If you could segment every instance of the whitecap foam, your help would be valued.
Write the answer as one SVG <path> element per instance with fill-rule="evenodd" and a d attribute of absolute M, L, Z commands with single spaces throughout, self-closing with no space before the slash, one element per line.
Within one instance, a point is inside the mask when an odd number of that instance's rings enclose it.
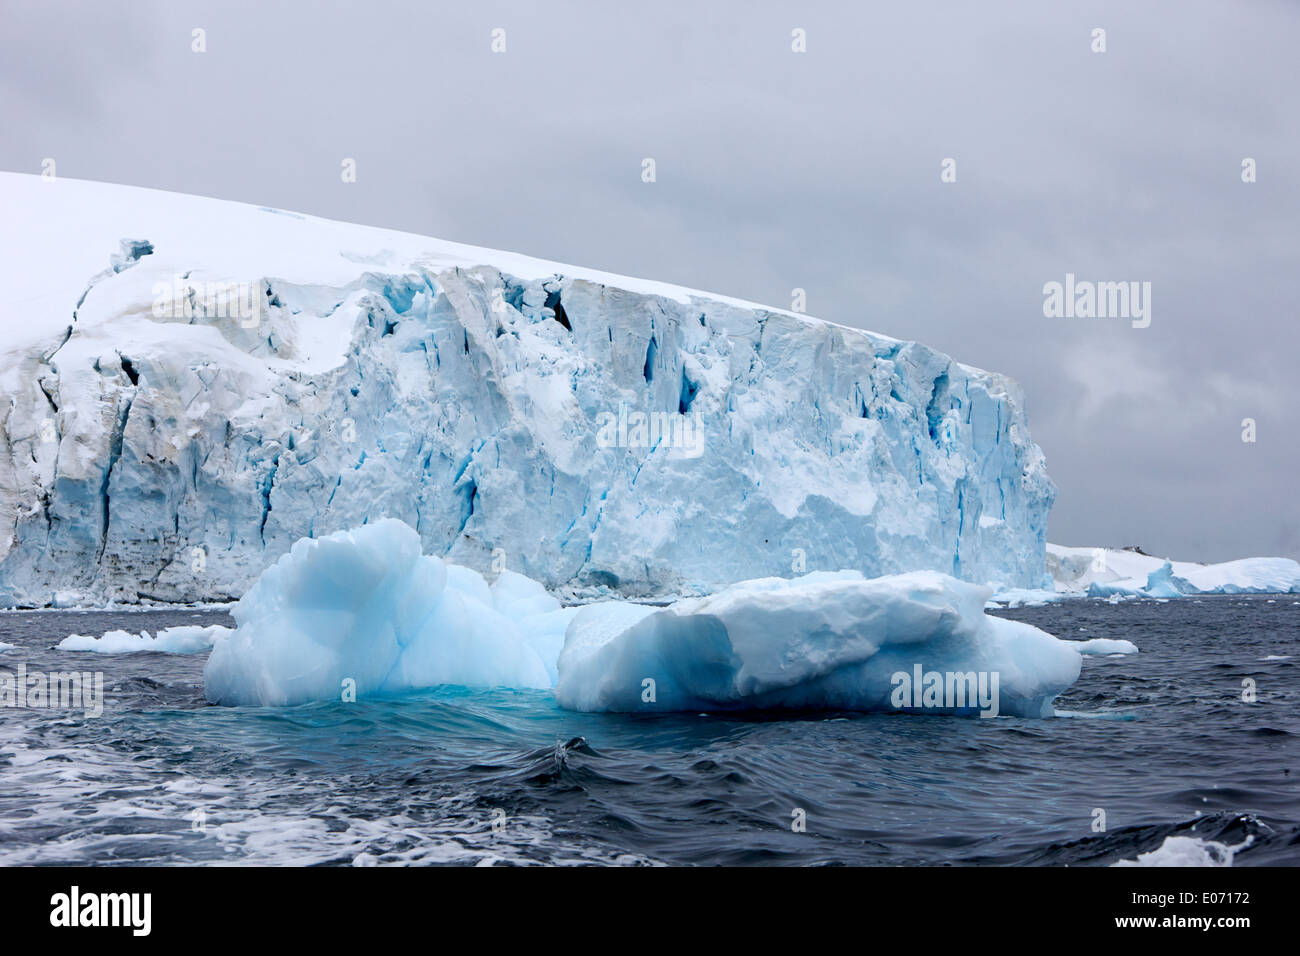
<path fill-rule="evenodd" d="M 1118 867 L 1232 867 L 1235 855 L 1253 843 L 1253 836 L 1247 836 L 1243 843 L 1233 846 L 1203 838 L 1174 835 L 1166 838 L 1160 847 L 1146 853 L 1139 854 L 1135 859 L 1118 861 L 1111 866 Z"/>

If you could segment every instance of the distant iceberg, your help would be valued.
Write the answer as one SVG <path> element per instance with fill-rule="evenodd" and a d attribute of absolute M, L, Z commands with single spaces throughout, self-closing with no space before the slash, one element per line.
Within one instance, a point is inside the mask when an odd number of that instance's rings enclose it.
<path fill-rule="evenodd" d="M 426 688 L 443 684 L 550 689 L 561 706 L 574 710 L 651 712 L 794 708 L 1049 716 L 1053 699 L 1078 677 L 1082 659 L 1073 646 L 1027 624 L 985 616 L 982 610 L 991 590 L 928 571 L 866 580 L 859 571 L 819 572 L 792 579 L 771 578 L 742 582 L 709 597 L 683 600 L 663 608 L 618 601 L 564 609 L 538 582 L 505 570 L 491 585 L 477 572 L 422 554 L 417 533 L 393 518 L 319 539 L 303 539 L 266 571 L 233 610 L 237 630 L 217 640 L 205 670 L 206 695 L 216 703 L 242 705 L 281 705 Z"/>
<path fill-rule="evenodd" d="M 97 638 L 91 635 L 72 634 L 65 638 L 56 646 L 57 650 L 116 654 L 149 652 L 173 654 L 196 654 L 209 650 L 219 637 L 224 637 L 230 633 L 230 629 L 220 625 L 203 626 L 193 625 L 181 625 L 159 630 L 155 636 L 146 631 L 134 633 L 123 630 L 112 630 Z"/>

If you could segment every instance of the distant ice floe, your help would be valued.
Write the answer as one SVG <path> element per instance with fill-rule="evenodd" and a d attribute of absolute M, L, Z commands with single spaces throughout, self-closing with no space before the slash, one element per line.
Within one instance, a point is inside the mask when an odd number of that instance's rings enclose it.
<path fill-rule="evenodd" d="M 996 590 L 985 606 L 989 608 L 1004 607 L 1016 608 L 1021 607 L 1036 607 L 1065 600 L 1069 595 L 1056 591 L 1040 589 L 1006 588 Z"/>
<path fill-rule="evenodd" d="M 136 633 L 120 630 L 112 630 L 97 638 L 93 636 L 73 634 L 63 639 L 57 646 L 57 650 L 116 654 L 150 652 L 173 654 L 196 654 L 209 650 L 218 639 L 230 633 L 232 629 L 218 625 L 204 626 L 182 625 L 159 630 L 154 637 L 147 631 Z"/>
<path fill-rule="evenodd" d="M 13 649 L 15 645 L 3 642 L 0 642 L 0 651 L 3 651 Z"/>
<path fill-rule="evenodd" d="M 1138 647 L 1130 641 L 1121 639 L 1095 638 L 1087 640 L 1067 642 L 1079 653 L 1085 655 L 1126 655 L 1139 653 Z"/>
<path fill-rule="evenodd" d="M 422 554 L 417 533 L 399 520 L 387 519 L 348 531 L 299 542 L 260 577 L 232 612 L 238 628 L 216 642 L 205 671 L 205 693 L 213 702 L 237 705 L 280 705 L 456 684 L 554 689 L 559 705 L 575 710 L 652 712 L 792 708 L 1052 715 L 1052 700 L 1078 677 L 1082 660 L 1075 646 L 1024 623 L 986 616 L 982 610 L 991 590 L 928 571 L 866 580 L 858 571 L 818 572 L 794 579 L 770 578 L 742 582 L 708 597 L 683 600 L 662 608 L 617 601 L 564 609 L 538 582 L 504 571 L 490 586 L 479 573 Z M 977 693 L 990 693 L 993 707 L 980 708 Z"/>
<path fill-rule="evenodd" d="M 1253 838 L 1248 836 L 1244 842 L 1235 846 L 1201 838 L 1184 836 L 1168 836 L 1157 849 L 1139 855 L 1134 860 L 1121 860 L 1111 865 L 1117 867 L 1231 867 L 1236 853 L 1251 845 Z"/>

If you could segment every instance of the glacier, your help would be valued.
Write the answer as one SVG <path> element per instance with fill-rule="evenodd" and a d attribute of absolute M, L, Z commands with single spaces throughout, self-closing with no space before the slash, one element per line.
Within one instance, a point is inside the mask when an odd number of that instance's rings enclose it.
<path fill-rule="evenodd" d="M 1056 492 L 1027 427 L 1021 390 L 1006 377 L 966 366 L 927 346 L 717 295 L 418 236 L 235 203 L 123 186 L 2 173 L 0 196 L 10 227 L 0 239 L 0 525 L 0 606 L 233 601 L 295 543 L 392 516 L 416 529 L 422 552 L 483 573 L 507 567 L 566 597 L 672 598 L 710 593 L 741 580 L 850 567 L 869 577 L 922 569 L 1000 587 L 1050 588 L 1044 565 L 1046 519 Z"/>
<path fill-rule="evenodd" d="M 930 571 L 866 579 L 856 569 L 741 582 L 705 598 L 687 598 L 663 608 L 615 600 L 565 608 L 537 582 L 505 570 L 490 584 L 476 572 L 421 553 L 418 532 L 397 519 L 382 519 L 354 529 L 300 542 L 263 573 L 232 611 L 237 629 L 217 635 L 204 672 L 205 695 L 215 704 L 273 706 L 397 693 L 443 685 L 550 689 L 559 705 L 571 710 L 655 713 L 706 710 L 818 709 L 1051 716 L 1053 698 L 1078 678 L 1082 660 L 1075 646 L 1022 622 L 987 617 L 982 609 L 991 589 Z M 920 685 L 932 675 L 953 675 L 957 696 L 922 695 Z M 895 692 L 916 673 L 917 693 L 909 697 Z M 976 686 L 987 695 L 977 707 Z"/>
<path fill-rule="evenodd" d="M 1006 591 L 995 595 L 993 600 L 1003 602 L 1040 603 L 1065 597 L 1128 598 L 1175 598 L 1195 595 L 1300 593 L 1300 563 L 1288 557 L 1255 557 L 1211 564 L 1177 561 L 1148 555 L 1137 550 L 1069 547 L 1048 544 L 1045 564 L 1053 581 L 1053 590 L 1047 593 Z"/>

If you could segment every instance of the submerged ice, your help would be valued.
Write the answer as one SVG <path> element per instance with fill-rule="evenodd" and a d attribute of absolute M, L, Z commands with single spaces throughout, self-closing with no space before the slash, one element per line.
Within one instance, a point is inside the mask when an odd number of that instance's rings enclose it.
<path fill-rule="evenodd" d="M 444 684 L 553 689 L 559 705 L 574 710 L 647 712 L 788 708 L 1051 715 L 1053 698 L 1077 679 L 1082 658 L 1070 645 L 1024 623 L 989 617 L 982 611 L 990 590 L 931 571 L 868 579 L 858 571 L 816 572 L 792 579 L 771 578 L 742 582 L 708 597 L 682 600 L 662 609 L 617 600 L 566 609 L 537 582 L 505 570 L 490 584 L 476 572 L 421 553 L 419 534 L 398 520 L 386 519 L 350 531 L 300 541 L 261 576 L 232 612 L 238 627 L 228 636 L 218 636 L 204 674 L 208 699 L 221 704 L 277 705 L 419 689 Z"/>

